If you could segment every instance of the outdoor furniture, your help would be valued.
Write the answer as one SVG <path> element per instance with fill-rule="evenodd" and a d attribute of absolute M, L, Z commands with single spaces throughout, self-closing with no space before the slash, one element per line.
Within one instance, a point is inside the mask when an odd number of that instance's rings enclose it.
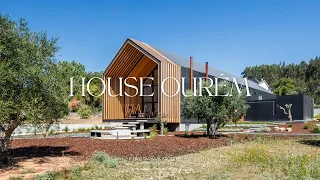
<path fill-rule="evenodd" d="M 132 124 L 125 124 L 121 126 L 114 127 L 112 130 L 91 130 L 90 133 L 91 138 L 102 139 L 139 139 L 150 138 L 150 130 L 146 129 L 141 130 L 137 130 L 135 129 L 136 125 L 140 122 L 136 122 Z M 146 132 L 147 136 L 143 136 Z M 132 127 L 132 129 L 130 129 L 128 128 Z"/>
<path fill-rule="evenodd" d="M 131 133 L 137 134 L 138 137 L 141 136 L 139 137 L 143 136 L 144 133 L 147 133 L 149 137 L 150 131 L 151 130 L 145 129 L 143 130 L 141 130 L 131 131 Z"/>
<path fill-rule="evenodd" d="M 131 128 L 133 129 L 131 130 L 135 131 L 137 126 L 138 123 L 139 125 L 139 122 L 129 122 L 127 123 L 135 126 Z"/>
<path fill-rule="evenodd" d="M 144 128 L 144 123 L 148 121 L 146 120 L 138 120 L 136 121 L 140 123 L 140 130 L 143 130 Z"/>
<path fill-rule="evenodd" d="M 111 135 L 111 131 L 109 130 L 91 130 L 90 132 L 90 136 L 93 137 L 102 137 L 104 135 Z"/>
<path fill-rule="evenodd" d="M 114 136 L 118 138 L 121 137 L 127 137 L 131 135 L 131 132 L 129 128 L 127 127 L 115 127 L 114 130 L 111 130 L 111 136 Z"/>
<path fill-rule="evenodd" d="M 132 124 L 125 124 L 121 126 L 129 128 L 133 130 L 136 129 L 136 125 Z"/>

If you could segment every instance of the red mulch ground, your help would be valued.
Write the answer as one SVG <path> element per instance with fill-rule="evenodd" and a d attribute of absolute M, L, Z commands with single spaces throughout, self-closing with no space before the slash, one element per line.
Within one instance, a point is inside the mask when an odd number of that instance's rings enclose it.
<path fill-rule="evenodd" d="M 312 133 L 314 126 L 317 123 L 313 121 L 314 122 L 311 122 L 309 127 L 308 129 L 304 129 L 306 123 L 293 123 L 291 129 L 292 127 L 292 132 L 280 131 L 276 131 L 272 129 L 271 133 L 274 132 L 278 132 L 276 133 L 280 132 L 293 133 Z M 280 127 L 289 128 L 289 124 L 284 124 L 286 125 L 280 125 L 277 127 Z"/>
<path fill-rule="evenodd" d="M 70 156 L 80 160 L 88 159 L 94 151 L 103 151 L 112 156 L 128 158 L 132 158 L 136 157 L 143 158 L 168 157 L 176 156 L 199 151 L 204 149 L 224 146 L 228 145 L 230 139 L 224 137 L 220 137 L 216 139 L 202 138 L 196 138 L 188 137 L 190 138 L 170 136 L 163 137 L 157 137 L 156 139 L 138 140 L 102 140 L 86 138 L 50 138 L 28 139 L 16 139 L 12 141 L 10 152 L 14 159 L 49 156 Z"/>

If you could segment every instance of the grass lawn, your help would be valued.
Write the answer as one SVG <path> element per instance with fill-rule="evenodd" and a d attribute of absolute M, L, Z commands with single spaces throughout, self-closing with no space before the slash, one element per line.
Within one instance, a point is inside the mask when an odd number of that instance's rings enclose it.
<path fill-rule="evenodd" d="M 96 153 L 94 157 L 78 166 L 74 166 L 65 171 L 55 172 L 50 172 L 37 177 L 37 179 L 134 179 L 320 179 L 320 138 L 270 138 L 259 136 L 251 141 L 234 142 L 227 146 L 219 147 L 200 151 L 200 152 L 182 155 L 176 157 L 143 159 L 130 160 L 110 157 L 102 153 Z"/>

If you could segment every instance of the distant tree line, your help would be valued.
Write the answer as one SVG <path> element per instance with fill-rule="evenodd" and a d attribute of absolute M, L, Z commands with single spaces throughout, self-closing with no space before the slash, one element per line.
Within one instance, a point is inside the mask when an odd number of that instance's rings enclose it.
<path fill-rule="evenodd" d="M 305 61 L 301 61 L 300 64 L 294 64 L 294 63 L 286 65 L 285 62 L 281 62 L 278 64 L 265 65 L 265 64 L 257 66 L 247 67 L 245 69 L 242 73 L 242 76 L 252 80 L 259 80 L 264 79 L 270 86 L 275 94 L 280 95 L 301 94 L 305 94 L 310 96 L 314 98 L 316 104 L 320 104 L 320 57 L 315 57 L 314 59 L 310 59 L 309 64 Z"/>
<path fill-rule="evenodd" d="M 61 61 L 57 63 L 58 72 L 60 72 L 59 77 L 63 85 L 62 88 L 64 88 L 68 95 L 70 94 L 70 78 L 73 77 L 73 91 L 74 96 L 69 96 L 68 98 L 70 111 L 74 112 L 78 111 L 81 105 L 86 105 L 90 107 L 93 113 L 98 112 L 96 111 L 101 111 L 102 105 L 102 96 L 97 96 L 101 94 L 103 85 L 101 80 L 94 78 L 90 83 L 90 91 L 94 96 L 90 95 L 87 91 L 87 84 L 90 79 L 96 77 L 103 78 L 103 72 L 85 72 L 85 66 L 80 63 L 73 61 L 70 62 L 66 61 Z M 85 78 L 85 96 L 82 96 L 82 79 L 80 78 Z"/>

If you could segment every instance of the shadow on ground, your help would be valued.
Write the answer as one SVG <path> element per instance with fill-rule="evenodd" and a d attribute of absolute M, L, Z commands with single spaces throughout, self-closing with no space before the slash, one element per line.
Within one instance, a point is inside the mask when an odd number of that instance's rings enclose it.
<path fill-rule="evenodd" d="M 54 146 L 56 147 L 50 146 L 30 146 L 28 147 L 23 147 L 10 149 L 10 154 L 12 158 L 26 159 L 30 158 L 39 157 L 43 157 L 48 156 L 52 157 L 71 156 L 77 156 L 81 154 L 78 152 L 68 151 L 69 147 L 65 146 Z"/>
<path fill-rule="evenodd" d="M 42 163 L 46 163 L 48 160 L 47 156 L 48 157 L 53 157 L 74 156 L 79 156 L 80 154 L 79 152 L 69 151 L 68 152 L 69 147 L 65 146 L 51 147 L 53 146 L 31 146 L 27 147 L 13 148 L 9 150 L 10 157 L 10 161 L 11 161 L 9 165 L 4 165 L 0 164 L 0 169 L 5 168 L 15 167 L 18 162 L 28 159 L 33 158 L 38 158 L 40 159 L 36 162 L 40 164 Z"/>
<path fill-rule="evenodd" d="M 308 145 L 318 147 L 320 147 L 320 140 L 300 140 L 299 143 Z"/>

